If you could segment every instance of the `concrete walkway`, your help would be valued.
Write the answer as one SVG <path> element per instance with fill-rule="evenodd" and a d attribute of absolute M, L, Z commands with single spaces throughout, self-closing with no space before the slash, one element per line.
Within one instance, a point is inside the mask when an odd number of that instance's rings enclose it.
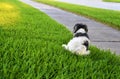
<path fill-rule="evenodd" d="M 65 2 L 75 4 L 87 6 L 91 7 L 100 8 L 114 10 L 120 10 L 120 3 L 108 2 L 104 2 L 101 0 L 60 0 L 58 1 Z"/>
<path fill-rule="evenodd" d="M 92 42 L 93 45 L 95 45 L 100 48 L 105 49 L 109 49 L 114 52 L 116 52 L 116 54 L 120 54 L 120 31 L 118 31 L 107 26 L 98 22 L 96 22 L 87 18 L 73 14 L 69 12 L 64 11 L 57 8 L 46 5 L 31 1 L 32 0 L 21 0 L 21 1 L 34 7 L 45 13 L 50 16 L 50 17 L 54 19 L 58 22 L 64 25 L 71 31 L 73 30 L 73 28 L 74 24 L 79 23 L 84 23 L 88 25 L 89 32 L 88 33 Z"/>

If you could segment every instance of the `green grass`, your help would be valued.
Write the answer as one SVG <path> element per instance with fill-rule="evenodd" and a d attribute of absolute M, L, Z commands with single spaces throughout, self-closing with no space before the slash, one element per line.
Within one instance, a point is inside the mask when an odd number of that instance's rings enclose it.
<path fill-rule="evenodd" d="M 1 1 L 0 6 L 0 25 L 4 25 L 8 24 L 6 25 L 11 24 L 15 22 L 19 19 L 19 12 L 15 6 L 10 3 Z"/>
<path fill-rule="evenodd" d="M 120 0 L 104 0 L 102 1 L 109 2 L 115 2 L 120 3 Z"/>
<path fill-rule="evenodd" d="M 12 22 L 5 22 L 4 19 L 0 25 L 0 79 L 120 79 L 120 57 L 110 53 L 111 52 L 107 51 L 100 50 L 95 47 L 90 47 L 91 53 L 89 56 L 79 56 L 72 54 L 68 51 L 64 50 L 61 46 L 63 43 L 67 43 L 72 37 L 72 35 L 64 26 L 59 24 L 48 16 L 40 11 L 20 2 L 17 0 L 1 0 L 0 2 L 11 5 L 9 6 L 14 6 L 13 10 L 14 9 L 15 13 L 18 13 L 15 19 L 17 20 L 14 20 L 14 17 L 6 16 L 7 11 L 4 11 L 3 17 L 1 16 L 0 18 L 6 19 Z M 10 17 L 12 19 L 11 20 L 6 18 Z M 3 11 L 0 10 L 2 13 Z M 3 7 L 4 9 L 4 4 Z"/>
<path fill-rule="evenodd" d="M 44 3 L 50 5 L 60 8 L 64 10 L 65 10 L 75 13 L 79 15 L 82 15 L 87 17 L 98 21 L 106 24 L 110 26 L 119 30 L 120 30 L 120 22 L 119 24 L 120 18 L 120 11 L 115 11 L 111 10 L 101 9 L 89 7 L 83 6 L 72 4 L 61 2 L 56 1 L 58 0 L 35 0 L 35 1 Z"/>

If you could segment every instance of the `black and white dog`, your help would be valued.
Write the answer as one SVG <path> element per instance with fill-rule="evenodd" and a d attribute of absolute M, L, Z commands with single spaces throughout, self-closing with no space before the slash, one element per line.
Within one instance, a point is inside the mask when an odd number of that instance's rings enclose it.
<path fill-rule="evenodd" d="M 87 33 L 88 31 L 87 26 L 81 23 L 77 23 L 79 24 L 75 24 L 73 32 L 74 32 L 74 35 L 73 39 L 71 39 L 67 45 L 65 44 L 62 45 L 62 47 L 63 47 L 67 50 L 71 51 L 71 52 L 76 54 L 79 55 L 86 55 L 90 54 L 90 51 L 88 50 L 90 42 L 89 37 Z"/>

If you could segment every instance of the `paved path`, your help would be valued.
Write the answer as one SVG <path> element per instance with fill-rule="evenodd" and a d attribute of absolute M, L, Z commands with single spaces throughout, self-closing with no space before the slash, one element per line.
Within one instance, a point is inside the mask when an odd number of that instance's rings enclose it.
<path fill-rule="evenodd" d="M 83 5 L 93 7 L 106 9 L 115 10 L 120 10 L 120 3 L 108 2 L 104 2 L 101 0 L 58 0 L 60 1 L 74 4 Z"/>
<path fill-rule="evenodd" d="M 120 31 L 115 30 L 107 26 L 102 24 L 86 18 L 81 16 L 76 15 L 69 12 L 64 11 L 57 8 L 56 8 L 46 5 L 31 1 L 32 0 L 21 0 L 21 1 L 30 5 L 42 11 L 48 15 L 52 18 L 59 22 L 59 23 L 63 24 L 71 31 L 72 31 L 74 24 L 79 23 L 84 23 L 88 25 L 89 32 L 88 33 L 92 42 L 93 45 L 95 45 L 100 48 L 105 49 L 109 49 L 116 52 L 118 54 L 120 54 Z"/>

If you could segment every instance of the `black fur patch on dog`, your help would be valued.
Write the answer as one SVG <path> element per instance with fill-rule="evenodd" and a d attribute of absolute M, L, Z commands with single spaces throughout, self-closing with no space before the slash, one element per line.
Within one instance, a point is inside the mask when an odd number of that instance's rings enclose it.
<path fill-rule="evenodd" d="M 87 33 L 77 33 L 73 36 L 76 37 L 84 36 L 87 37 L 89 40 L 89 37 Z"/>
<path fill-rule="evenodd" d="M 86 50 L 88 50 L 89 43 L 87 42 L 89 41 L 85 41 L 83 44 L 85 47 L 86 45 Z"/>

